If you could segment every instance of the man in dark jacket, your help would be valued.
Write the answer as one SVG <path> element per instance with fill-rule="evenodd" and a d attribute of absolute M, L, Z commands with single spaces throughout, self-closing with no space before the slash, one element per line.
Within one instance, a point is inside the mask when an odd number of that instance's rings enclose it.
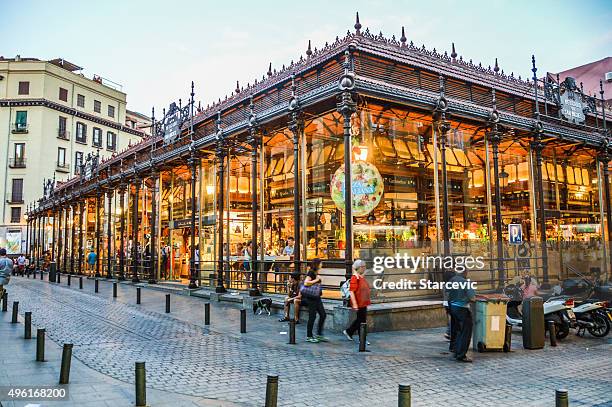
<path fill-rule="evenodd" d="M 462 362 L 473 362 L 466 355 L 471 340 L 472 330 L 472 317 L 469 303 L 474 301 L 475 295 L 474 289 L 470 287 L 470 283 L 466 278 L 466 272 L 456 272 L 455 276 L 450 279 L 447 284 L 452 285 L 448 289 L 448 304 L 450 309 L 451 319 L 451 336 L 450 349 L 454 354 L 457 361 Z"/>

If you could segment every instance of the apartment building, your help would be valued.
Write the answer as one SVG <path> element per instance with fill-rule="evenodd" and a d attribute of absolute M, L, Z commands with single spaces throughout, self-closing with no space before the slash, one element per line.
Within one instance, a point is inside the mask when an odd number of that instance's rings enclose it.
<path fill-rule="evenodd" d="M 8 59 L 0 56 L 0 132 L 5 134 L 4 141 L 0 143 L 0 193 L 3 198 L 0 215 L 0 247 L 6 247 L 9 253 L 18 253 L 25 250 L 26 223 L 24 217 L 26 205 L 32 203 L 42 195 L 44 180 L 65 181 L 79 171 L 80 167 L 89 154 L 107 157 L 140 140 L 146 134 L 137 128 L 126 125 L 126 95 L 118 86 L 99 77 L 87 78 L 81 73 L 82 68 L 63 59 L 44 60 L 17 57 Z"/>

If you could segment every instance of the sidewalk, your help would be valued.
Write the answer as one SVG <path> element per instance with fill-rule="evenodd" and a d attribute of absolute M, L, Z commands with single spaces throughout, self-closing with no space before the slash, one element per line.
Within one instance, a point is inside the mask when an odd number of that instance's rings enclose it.
<path fill-rule="evenodd" d="M 10 401 L 0 400 L 0 407 L 45 406 L 90 407 L 114 407 L 133 406 L 135 401 L 135 390 L 134 385 L 117 380 L 96 371 L 86 366 L 73 356 L 71 360 L 70 383 L 66 385 L 58 385 L 62 353 L 62 347 L 47 337 L 45 342 L 45 362 L 36 362 L 36 326 L 31 327 L 33 339 L 25 341 L 23 317 L 19 315 L 19 323 L 11 324 L 11 306 L 7 312 L 0 312 L 0 386 L 55 386 L 68 389 L 69 401 Z M 234 403 L 195 397 L 147 388 L 147 405 L 153 405 L 157 407 L 218 406 L 228 407 L 240 405 Z"/>

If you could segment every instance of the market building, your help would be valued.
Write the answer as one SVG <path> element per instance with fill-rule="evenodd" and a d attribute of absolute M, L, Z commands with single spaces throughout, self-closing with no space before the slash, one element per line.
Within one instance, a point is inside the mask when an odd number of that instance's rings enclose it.
<path fill-rule="evenodd" d="M 161 114 L 155 111 L 151 136 L 48 190 L 28 216 L 30 253 L 39 259 L 47 249 L 61 272 L 87 273 L 83 258 L 91 247 L 99 256 L 93 275 L 152 282 L 175 281 L 194 287 L 209 286 L 220 292 L 230 289 L 248 290 L 252 295 L 280 290 L 290 271 L 304 270 L 310 258 L 324 259 L 324 297 L 339 298 L 339 285 L 350 275 L 353 258 L 363 258 L 370 266 L 379 256 L 472 256 L 484 258 L 484 268 L 467 266 L 481 289 L 496 289 L 515 276 L 529 272 L 545 284 L 584 270 L 599 270 L 604 277 L 612 265 L 609 162 L 611 158 L 610 111 L 602 91 L 598 98 L 584 94 L 571 78 L 539 80 L 535 58 L 530 62 L 534 78 L 526 79 L 504 72 L 494 60 L 491 68 L 462 59 L 452 43 L 450 54 L 414 45 L 402 31 L 399 39 L 372 34 L 356 21 L 353 31 L 319 49 L 307 47 L 306 56 L 266 75 L 205 109 L 195 107 L 193 86 L 187 105 L 173 104 Z M 434 266 L 410 270 L 388 267 L 379 275 L 386 281 L 443 279 L 443 267 Z M 376 290 L 376 301 L 439 295 L 436 290 Z M 290 236 L 296 241 L 292 249 L 285 250 Z"/>
<path fill-rule="evenodd" d="M 0 123 L 5 141 L 0 146 L 0 168 L 3 173 L 0 177 L 0 194 L 5 197 L 1 205 L 0 244 L 11 256 L 26 252 L 26 241 L 28 205 L 39 198 L 42 184 L 56 181 L 62 182 L 77 174 L 84 162 L 112 156 L 117 152 L 141 140 L 145 133 L 141 130 L 124 125 L 126 118 L 126 95 L 118 85 L 97 75 L 92 78 L 85 77 L 81 72 L 82 67 L 61 58 L 46 61 L 18 56 L 12 58 L 0 57 Z"/>

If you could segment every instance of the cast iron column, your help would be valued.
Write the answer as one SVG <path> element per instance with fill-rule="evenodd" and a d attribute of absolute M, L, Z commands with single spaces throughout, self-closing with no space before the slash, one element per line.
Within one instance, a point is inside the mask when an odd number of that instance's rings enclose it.
<path fill-rule="evenodd" d="M 78 256 L 78 274 L 81 275 L 83 274 L 82 265 L 83 267 L 83 257 L 84 253 L 83 234 L 84 233 L 83 229 L 84 213 L 85 211 L 86 199 L 81 201 L 79 207 L 79 244 L 78 251 L 79 249 Z"/>
<path fill-rule="evenodd" d="M 126 185 L 122 183 L 119 188 L 120 204 L 120 236 L 119 259 L 119 273 L 118 280 L 125 280 L 125 210 L 124 203 L 125 199 Z"/>
<path fill-rule="evenodd" d="M 135 188 L 133 201 L 132 216 L 132 276 L 132 282 L 137 283 L 140 281 L 138 275 L 138 243 L 139 233 L 138 226 L 139 228 L 138 219 L 139 191 L 141 184 L 141 180 L 137 177 L 133 180 L 134 188 Z"/>
<path fill-rule="evenodd" d="M 107 267 L 106 278 L 111 280 L 112 276 L 112 240 L 112 201 L 114 193 L 110 186 L 107 195 L 108 200 L 107 221 L 107 248 L 106 259 Z"/>
<path fill-rule="evenodd" d="M 443 214 L 443 221 L 442 225 L 443 229 L 443 251 L 444 256 L 450 256 L 450 218 L 449 209 L 448 182 L 446 156 L 447 134 L 450 129 L 450 123 L 443 118 L 438 124 L 440 139 L 440 149 L 442 172 L 443 200 L 442 204 Z"/>
<path fill-rule="evenodd" d="M 151 271 L 148 283 L 153 284 L 157 283 L 157 251 L 158 253 L 157 243 L 157 184 L 159 177 L 159 172 L 157 172 L 156 168 L 153 168 L 151 174 L 152 185 L 151 202 L 151 220 L 150 231 L 151 235 L 150 242 L 150 265 Z"/>
<path fill-rule="evenodd" d="M 103 202 L 101 198 L 101 191 L 98 189 L 96 192 L 96 238 L 95 243 L 96 263 L 95 268 L 96 266 L 95 277 L 101 277 L 100 269 L 101 265 L 101 255 L 100 250 L 101 248 L 100 241 L 102 233 L 100 220 L 101 216 L 100 212 L 101 210 L 101 205 L 103 205 Z"/>
<path fill-rule="evenodd" d="M 301 196 L 300 171 L 299 148 L 299 143 L 303 130 L 303 121 L 300 108 L 299 101 L 296 91 L 295 79 L 292 74 L 292 97 L 289 104 L 289 108 L 291 119 L 289 124 L 289 128 L 293 134 L 294 178 L 294 209 L 293 213 L 294 219 L 294 248 L 293 252 L 294 262 L 294 271 L 301 271 L 300 263 L 301 253 L 301 214 L 300 210 Z"/>
<path fill-rule="evenodd" d="M 55 261 L 56 241 L 56 225 L 57 227 L 56 219 L 57 211 L 54 203 L 53 208 L 51 213 L 53 218 L 52 223 L 52 243 L 50 247 L 51 249 L 51 261 Z"/>
<path fill-rule="evenodd" d="M 219 193 L 217 202 L 219 215 L 218 216 L 219 221 L 218 224 L 218 240 L 219 244 L 218 249 L 218 260 L 217 281 L 217 285 L 215 289 L 216 293 L 224 293 L 227 291 L 224 286 L 223 270 L 224 262 L 224 227 L 223 223 L 224 201 L 224 169 L 225 151 L 222 134 L 220 134 L 218 140 L 216 155 L 219 162 L 219 168 L 218 172 L 219 182 Z"/>
<path fill-rule="evenodd" d="M 538 202 L 540 209 L 539 225 L 541 230 L 540 239 L 542 254 L 543 280 L 543 284 L 548 285 L 549 280 L 548 271 L 546 239 L 546 228 L 545 205 L 542 170 L 542 151 L 546 145 L 541 140 L 541 134 L 542 130 L 541 126 L 541 122 L 537 122 L 534 140 L 531 144 L 536 156 L 536 164 L 535 173 L 538 198 Z"/>
<path fill-rule="evenodd" d="M 78 206 L 78 202 L 73 202 L 72 207 L 72 220 L 71 229 L 70 260 L 71 265 L 70 270 L 70 274 L 75 274 L 75 245 L 76 223 L 76 215 Z"/>
<path fill-rule="evenodd" d="M 250 131 L 249 141 L 251 145 L 251 184 L 252 226 L 252 244 L 251 271 L 252 283 L 249 292 L 249 296 L 261 296 L 258 286 L 258 270 L 264 259 L 264 251 L 262 246 L 261 255 L 261 262 L 258 261 L 258 257 L 257 224 L 258 203 L 257 198 L 257 158 L 258 150 L 257 127 L 257 119 L 254 110 L 253 98 L 251 94 L 250 102 L 249 133 Z"/>
<path fill-rule="evenodd" d="M 199 161 L 195 153 L 192 154 L 188 162 L 191 174 L 191 202 L 190 237 L 190 274 L 189 272 L 190 279 L 188 289 L 194 289 L 198 288 L 197 282 L 197 278 L 199 275 L 199 260 L 198 263 L 198 269 L 196 269 L 195 252 L 196 215 L 197 206 L 196 201 L 197 169 L 198 163 Z"/>
<path fill-rule="evenodd" d="M 60 204 L 57 212 L 58 221 L 57 234 L 57 251 L 56 264 L 57 270 L 61 271 L 61 263 L 63 255 L 62 227 L 63 225 L 62 219 L 63 215 L 63 208 Z"/>
<path fill-rule="evenodd" d="M 29 255 L 30 251 L 29 249 L 30 239 L 30 233 L 31 227 L 30 229 L 31 219 L 31 215 L 29 210 L 29 206 L 27 206 L 26 209 L 26 215 L 27 219 L 26 224 L 26 249 L 25 254 L 29 259 Z"/>
<path fill-rule="evenodd" d="M 603 164 L 604 188 L 605 199 L 606 209 L 606 215 L 608 238 L 609 251 L 608 254 L 610 257 L 610 263 L 612 266 L 612 203 L 610 199 L 610 191 L 609 172 L 609 168 L 610 156 L 607 151 L 600 155 L 599 161 Z"/>
<path fill-rule="evenodd" d="M 487 135 L 492 146 L 494 179 L 495 183 L 495 217 L 496 223 L 495 227 L 496 233 L 498 273 L 499 285 L 501 288 L 505 282 L 504 257 L 502 231 L 501 200 L 501 193 L 499 173 L 499 145 L 502 139 L 502 135 L 498 128 L 499 116 L 496 105 L 495 91 L 493 89 L 492 98 L 493 110 L 490 115 L 488 120 L 490 128 Z"/>
<path fill-rule="evenodd" d="M 63 264 L 62 271 L 67 274 L 68 258 L 68 237 L 69 231 L 68 227 L 70 210 L 70 204 L 67 204 L 64 209 L 64 219 L 63 242 Z"/>

